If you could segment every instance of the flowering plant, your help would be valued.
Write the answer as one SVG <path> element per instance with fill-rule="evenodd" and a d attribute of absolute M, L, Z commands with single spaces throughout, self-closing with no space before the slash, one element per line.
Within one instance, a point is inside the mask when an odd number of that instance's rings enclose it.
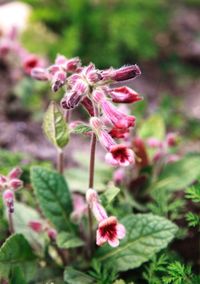
<path fill-rule="evenodd" d="M 124 66 L 118 69 L 111 68 L 104 70 L 97 69 L 93 63 L 83 67 L 79 58 L 70 59 L 58 54 L 54 64 L 45 68 L 31 63 L 26 71 L 35 79 L 50 82 L 52 92 L 62 92 L 62 97 L 59 104 L 55 101 L 51 102 L 44 116 L 43 129 L 47 138 L 55 148 L 57 153 L 57 170 L 39 166 L 30 167 L 30 180 L 25 180 L 21 169 L 15 168 L 6 175 L 0 175 L 0 187 L 6 211 L 10 235 L 0 249 L 0 278 L 2 283 L 43 283 L 43 281 L 54 281 L 51 283 L 103 283 L 133 283 L 124 281 L 138 281 L 142 278 L 152 284 L 151 277 L 158 279 L 157 270 L 152 272 L 156 275 L 151 275 L 151 265 L 153 261 L 158 265 L 160 258 L 166 259 L 161 266 L 166 266 L 169 260 L 168 256 L 163 256 L 162 252 L 176 236 L 178 228 L 172 221 L 176 220 L 179 216 L 179 210 L 174 214 L 173 209 L 168 208 L 169 202 L 173 205 L 174 199 L 170 192 L 171 188 L 175 190 L 186 187 L 198 177 L 196 173 L 185 179 L 185 170 L 189 165 L 198 165 L 199 157 L 190 156 L 184 159 L 170 151 L 176 146 L 178 139 L 175 133 L 162 134 L 157 138 L 158 128 L 151 132 L 144 122 L 133 139 L 131 133 L 136 123 L 136 117 L 128 113 L 128 109 L 123 107 L 142 100 L 141 96 L 134 90 L 126 85 L 127 81 L 135 78 L 141 74 L 140 68 L 136 65 Z M 84 185 L 79 174 L 77 180 L 81 179 L 78 190 L 74 193 L 68 184 L 66 176 L 69 170 L 65 170 L 65 148 L 73 134 L 84 135 L 91 140 L 90 145 L 89 166 L 86 172 L 88 183 Z M 103 190 L 97 187 L 95 171 L 96 147 L 98 141 L 105 151 L 105 161 L 109 166 L 108 170 L 111 174 L 103 185 Z M 87 121 L 73 120 L 73 111 L 77 111 L 81 106 L 88 114 Z M 28 197 L 17 196 L 17 190 L 24 186 L 27 190 Z M 145 269 L 146 273 L 135 273 L 129 278 L 129 272 L 138 267 Z M 160 118 L 154 118 L 149 122 L 159 123 L 159 132 L 162 128 Z M 174 177 L 171 168 L 175 170 L 179 169 L 180 178 Z M 136 194 L 138 189 L 144 190 L 138 199 Z M 162 276 L 163 283 L 174 283 L 166 281 L 166 275 Z M 147 261 L 151 261 L 149 267 L 144 265 Z M 30 193 L 27 189 L 34 190 L 34 194 Z M 155 255 L 159 255 L 157 260 L 153 260 Z M 195 277 L 191 274 L 191 280 Z"/>

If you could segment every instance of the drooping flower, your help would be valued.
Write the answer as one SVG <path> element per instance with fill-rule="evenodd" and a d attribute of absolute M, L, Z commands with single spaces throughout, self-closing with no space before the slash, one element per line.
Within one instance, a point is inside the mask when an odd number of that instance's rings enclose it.
<path fill-rule="evenodd" d="M 142 97 L 138 96 L 140 95 L 132 89 L 126 86 L 122 86 L 122 87 L 115 88 L 110 90 L 109 94 L 111 97 L 113 102 L 116 103 L 134 103 L 139 101 L 142 100 Z"/>
<path fill-rule="evenodd" d="M 117 218 L 113 216 L 112 216 L 103 220 L 99 223 L 98 228 L 96 234 L 96 242 L 98 246 L 100 246 L 107 242 L 108 242 L 109 245 L 113 247 L 117 247 L 119 244 L 119 240 L 123 239 L 125 236 L 126 232 L 125 227 L 121 224 L 119 224 Z"/>
<path fill-rule="evenodd" d="M 106 155 L 106 161 L 110 164 L 114 166 L 127 166 L 134 163 L 135 162 L 134 155 L 133 151 L 126 146 L 127 145 L 119 144 L 115 144 L 117 145 L 113 145 L 109 148 L 109 152 Z"/>
<path fill-rule="evenodd" d="M 9 212 L 12 213 L 14 212 L 14 194 L 12 190 L 8 189 L 4 191 L 3 194 L 3 199 L 4 203 L 7 207 Z"/>
<path fill-rule="evenodd" d="M 123 81 L 127 80 L 132 79 L 140 75 L 141 73 L 140 68 L 135 64 L 136 65 L 124 66 L 118 69 L 114 69 L 112 68 L 102 71 L 101 76 L 102 74 L 103 80 L 110 81 L 108 80 L 115 81 Z"/>
<path fill-rule="evenodd" d="M 175 133 L 171 132 L 167 134 L 166 138 L 166 142 L 169 147 L 173 147 L 177 145 L 178 140 L 178 136 L 177 133 Z"/>

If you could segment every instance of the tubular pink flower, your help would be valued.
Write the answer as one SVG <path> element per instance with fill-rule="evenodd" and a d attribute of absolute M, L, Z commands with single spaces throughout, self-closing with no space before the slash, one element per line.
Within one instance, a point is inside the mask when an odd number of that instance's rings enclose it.
<path fill-rule="evenodd" d="M 87 211 L 87 205 L 83 196 L 79 194 L 73 194 L 73 211 L 71 215 L 72 220 L 75 221 L 79 221 Z"/>
<path fill-rule="evenodd" d="M 159 140 L 156 138 L 152 137 L 147 140 L 147 145 L 152 148 L 158 148 L 162 147 L 163 143 Z"/>
<path fill-rule="evenodd" d="M 42 68 L 33 68 L 31 71 L 31 77 L 37 80 L 44 81 L 48 81 L 49 79 L 49 75 L 47 71 L 48 70 L 46 70 Z"/>
<path fill-rule="evenodd" d="M 13 169 L 9 172 L 8 177 L 10 179 L 16 179 L 20 177 L 22 173 L 22 172 L 21 168 L 17 167 Z"/>
<path fill-rule="evenodd" d="M 91 116 L 94 116 L 94 108 L 92 102 L 88 97 L 84 97 L 82 101 L 81 102 L 81 103 L 87 111 Z"/>
<path fill-rule="evenodd" d="M 38 233 L 41 233 L 43 230 L 43 226 L 41 222 L 40 221 L 36 221 L 32 220 L 34 221 L 30 221 L 28 225 L 32 230 Z"/>
<path fill-rule="evenodd" d="M 129 133 L 129 128 L 120 128 L 114 127 L 110 130 L 109 134 L 110 134 L 112 138 L 116 138 L 118 139 L 123 138 L 127 138 L 127 137 Z"/>
<path fill-rule="evenodd" d="M 114 182 L 116 185 L 120 185 L 124 179 L 125 177 L 125 173 L 124 169 L 120 168 L 119 168 L 114 172 L 113 177 Z"/>
<path fill-rule="evenodd" d="M 124 238 L 126 233 L 125 227 L 121 224 L 119 224 L 117 218 L 113 216 L 106 218 L 99 223 L 98 229 L 96 235 L 96 244 L 99 246 L 103 245 L 104 243 L 108 242 L 109 245 L 113 247 L 117 247 L 119 244 L 119 240 Z"/>
<path fill-rule="evenodd" d="M 7 207 L 10 213 L 13 213 L 14 211 L 14 194 L 12 190 L 8 189 L 4 191 L 3 194 L 3 199 L 4 203 Z"/>
<path fill-rule="evenodd" d="M 9 188 L 14 190 L 15 191 L 19 189 L 23 186 L 23 182 L 21 180 L 15 178 L 11 179 L 8 183 L 8 186 Z"/>
<path fill-rule="evenodd" d="M 102 76 L 99 70 L 96 69 L 94 64 L 92 63 L 91 63 L 86 67 L 82 70 L 82 73 L 84 77 L 85 77 L 89 85 L 92 85 L 96 83 L 101 80 L 102 80 Z"/>
<path fill-rule="evenodd" d="M 115 69 L 111 68 L 107 70 L 102 71 L 101 74 L 103 78 L 103 80 L 107 81 L 111 80 L 116 81 L 123 81 L 135 78 L 136 77 L 139 75 L 141 75 L 141 71 L 139 67 L 135 64 L 136 65 L 125 66 L 118 69 Z"/>
<path fill-rule="evenodd" d="M 100 222 L 108 217 L 106 212 L 104 208 L 100 203 L 100 201 L 98 195 L 94 189 L 88 189 L 86 193 L 86 199 L 89 206 L 92 211 L 93 214 L 98 222 Z"/>
<path fill-rule="evenodd" d="M 55 240 L 56 242 L 57 235 L 57 231 L 56 230 L 52 228 L 48 228 L 47 230 L 47 234 L 50 240 L 54 242 Z"/>
<path fill-rule="evenodd" d="M 126 146 L 122 144 L 118 145 L 117 143 L 116 145 L 112 145 L 109 149 L 109 152 L 107 153 L 105 158 L 108 163 L 114 166 L 127 166 L 135 162 L 134 155 L 133 151 Z"/>
<path fill-rule="evenodd" d="M 177 145 L 177 143 L 178 137 L 176 133 L 170 132 L 172 133 L 168 133 L 166 139 L 167 144 L 169 147 L 173 147 Z"/>
<path fill-rule="evenodd" d="M 6 189 L 5 188 L 7 184 L 7 177 L 6 177 L 2 175 L 0 175 L 0 190 Z"/>
<path fill-rule="evenodd" d="M 66 95 L 65 95 L 61 101 L 61 105 L 63 109 L 72 109 L 76 107 L 80 103 L 82 99 L 82 95 L 78 94 L 79 93 L 75 91 L 71 91 Z"/>
<path fill-rule="evenodd" d="M 43 63 L 40 58 L 32 54 L 30 54 L 26 56 L 25 57 L 23 60 L 23 68 L 26 74 L 31 75 L 31 72 L 33 68 L 40 67 L 44 64 Z"/>
<path fill-rule="evenodd" d="M 65 84 L 67 77 L 66 73 L 63 71 L 59 71 L 55 73 L 52 78 L 52 91 L 56 92 Z"/>
<path fill-rule="evenodd" d="M 136 92 L 130 88 L 125 86 L 121 86 L 123 87 L 114 88 L 116 89 L 111 89 L 109 93 L 111 97 L 113 102 L 116 103 L 134 103 L 139 101 L 142 100 L 142 99 L 137 92 Z"/>

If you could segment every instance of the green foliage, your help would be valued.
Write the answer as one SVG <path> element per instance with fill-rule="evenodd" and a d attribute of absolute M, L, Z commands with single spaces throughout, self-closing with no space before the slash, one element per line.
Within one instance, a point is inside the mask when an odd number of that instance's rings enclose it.
<path fill-rule="evenodd" d="M 64 148 L 67 144 L 69 140 L 69 135 L 67 125 L 62 112 L 56 103 L 52 101 L 49 106 L 48 109 L 45 114 L 44 119 L 43 125 L 43 129 L 47 137 L 52 144 L 58 148 Z"/>
<path fill-rule="evenodd" d="M 0 275 L 7 278 L 12 269 L 16 268 L 14 267 L 19 267 L 23 269 L 24 274 L 27 274 L 26 273 L 28 266 L 32 268 L 33 271 L 33 262 L 35 259 L 35 257 L 29 244 L 22 234 L 15 234 L 8 238 L 5 242 L 0 249 Z"/>
<path fill-rule="evenodd" d="M 72 267 L 68 266 L 65 270 L 64 275 L 64 280 L 69 284 L 86 284 L 95 283 L 94 280 L 94 278 L 88 275 L 87 274 L 77 270 Z"/>
<path fill-rule="evenodd" d="M 163 119 L 160 115 L 156 114 L 149 117 L 149 118 L 141 123 L 141 127 L 139 127 L 138 132 L 137 131 L 138 136 L 144 139 L 152 137 L 156 138 L 162 141 L 164 139 L 165 135 L 165 125 Z"/>
<path fill-rule="evenodd" d="M 163 277 L 162 278 L 163 283 L 166 284 L 183 284 L 187 283 L 190 284 L 194 284 L 193 280 L 192 279 L 192 273 L 191 268 L 190 266 L 186 266 L 177 261 L 174 262 L 168 265 L 166 271 L 168 275 Z"/>
<path fill-rule="evenodd" d="M 74 235 L 75 234 L 64 232 L 60 232 L 62 233 L 59 233 L 56 240 L 57 242 L 58 247 L 67 249 L 79 247 L 84 245 L 84 244 L 83 240 L 82 240 Z"/>
<path fill-rule="evenodd" d="M 33 11 L 32 20 L 42 22 L 52 33 L 51 42 L 47 48 L 46 53 L 53 57 L 58 51 L 65 54 L 69 57 L 79 54 L 87 63 L 90 60 L 96 63 L 99 67 L 103 67 L 113 65 L 117 66 L 125 62 L 131 63 L 133 58 L 142 59 L 151 59 L 157 57 L 159 50 L 159 46 L 156 40 L 156 35 L 166 30 L 168 19 L 168 14 L 170 7 L 165 1 L 159 0 L 152 1 L 134 0 L 136 1 L 124 0 L 123 2 L 116 0 L 111 2 L 105 1 L 100 1 L 96 2 L 88 0 L 60 0 L 56 1 L 50 0 L 23 0 L 23 2 L 33 5 Z M 32 50 L 38 50 L 38 44 L 33 44 Z M 45 35 L 48 32 L 44 32 L 44 42 L 49 42 Z M 57 35 L 57 39 L 55 42 L 53 34 Z M 44 49 L 44 43 L 40 49 Z M 44 27 L 41 31 L 45 31 Z M 24 39 L 24 42 L 28 41 Z"/>
<path fill-rule="evenodd" d="M 185 188 L 193 182 L 199 177 L 200 173 L 200 155 L 198 154 L 192 154 L 186 156 L 182 159 L 172 164 L 167 164 L 163 169 L 157 181 L 152 185 L 152 189 L 155 190 L 160 191 L 158 190 L 176 191 Z"/>
<path fill-rule="evenodd" d="M 186 191 L 185 197 L 190 200 L 194 203 L 194 207 L 197 206 L 199 211 L 200 199 L 200 184 L 198 181 L 198 183 L 188 188 Z M 197 214 L 192 212 L 188 212 L 186 215 L 186 219 L 188 223 L 189 227 L 198 227 L 200 230 L 200 218 L 199 214 Z"/>
<path fill-rule="evenodd" d="M 11 270 L 10 279 L 10 284 L 26 284 L 27 282 L 26 283 L 23 273 L 21 268 L 20 270 L 20 268 L 16 266 L 17 267 L 15 267 Z"/>
<path fill-rule="evenodd" d="M 186 198 L 191 200 L 195 203 L 200 203 L 200 184 L 198 183 L 197 185 L 189 187 L 186 191 Z"/>
<path fill-rule="evenodd" d="M 166 219 L 155 215 L 149 214 L 138 214 L 136 215 L 130 215 L 121 220 L 127 230 L 126 237 L 121 241 L 120 246 L 114 249 L 107 246 L 98 249 L 97 254 L 99 261 L 102 261 L 108 264 L 111 264 L 115 266 L 117 271 L 126 271 L 126 270 L 138 267 L 144 262 L 151 258 L 155 253 L 166 247 L 173 238 L 176 232 L 177 228 L 173 223 Z"/>
<path fill-rule="evenodd" d="M 73 227 L 70 221 L 70 215 L 72 211 L 72 203 L 70 194 L 68 186 L 65 180 L 61 175 L 54 171 L 51 171 L 41 167 L 31 167 L 31 176 L 32 184 L 34 188 L 38 201 L 42 210 L 44 214 L 55 226 L 59 230 L 71 230 Z"/>
<path fill-rule="evenodd" d="M 82 124 L 81 125 L 77 125 L 72 131 L 72 133 L 80 135 L 78 134 L 84 134 L 88 132 L 92 131 L 91 127 L 87 126 L 89 125 Z"/>
<path fill-rule="evenodd" d="M 105 203 L 105 205 L 111 203 L 116 197 L 119 193 L 120 192 L 120 188 L 116 187 L 113 183 L 110 183 L 107 187 L 107 188 L 103 194 L 101 195 L 101 199 L 104 205 Z"/>
<path fill-rule="evenodd" d="M 188 223 L 189 227 L 195 227 L 199 226 L 200 228 L 200 216 L 197 214 L 190 212 L 186 214 L 186 219 Z"/>

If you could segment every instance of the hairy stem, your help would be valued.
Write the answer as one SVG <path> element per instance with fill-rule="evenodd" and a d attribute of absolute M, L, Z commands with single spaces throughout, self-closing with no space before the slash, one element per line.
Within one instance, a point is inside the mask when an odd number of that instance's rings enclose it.
<path fill-rule="evenodd" d="M 64 170 L 64 156 L 63 151 L 62 149 L 58 149 L 57 152 L 57 169 L 60 174 L 63 174 Z"/>
<path fill-rule="evenodd" d="M 13 216 L 11 212 L 8 212 L 8 219 L 9 225 L 9 229 L 11 236 L 14 232 L 13 219 Z"/>

